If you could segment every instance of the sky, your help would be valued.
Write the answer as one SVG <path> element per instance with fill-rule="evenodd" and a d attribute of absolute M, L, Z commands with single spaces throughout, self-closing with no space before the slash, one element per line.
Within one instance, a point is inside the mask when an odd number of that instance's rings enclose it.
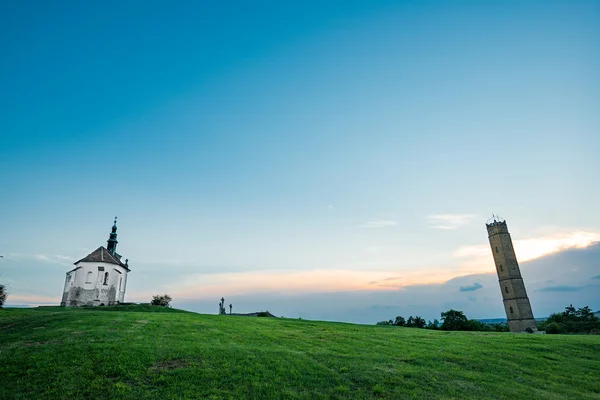
<path fill-rule="evenodd" d="M 549 314 L 571 303 L 600 310 L 600 226 L 598 172 L 600 168 L 600 3 L 593 1 L 455 1 L 236 1 L 223 3 L 203 1 L 56 2 L 7 0 L 0 3 L 0 218 L 0 282 L 8 285 L 8 305 L 59 303 L 65 274 L 75 262 L 106 242 L 114 216 L 118 216 L 119 253 L 131 261 L 126 301 L 146 302 L 158 292 L 172 295 L 174 307 L 216 314 L 221 296 L 239 312 L 267 310 L 282 316 L 370 323 L 402 313 L 433 318 L 451 307 L 462 307 L 469 317 L 492 318 L 505 316 L 484 223 L 495 213 L 507 220 L 535 314 Z"/>

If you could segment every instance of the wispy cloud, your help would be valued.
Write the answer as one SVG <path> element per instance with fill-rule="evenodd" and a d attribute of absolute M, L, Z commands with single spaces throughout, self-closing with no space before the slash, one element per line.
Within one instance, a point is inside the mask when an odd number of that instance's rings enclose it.
<path fill-rule="evenodd" d="M 28 294 L 9 293 L 7 300 L 7 305 L 27 305 L 31 306 L 46 305 L 56 305 L 60 303 L 60 297 L 56 296 L 44 296 L 40 295 Z"/>
<path fill-rule="evenodd" d="M 538 290 L 538 291 L 543 292 L 572 292 L 579 291 L 584 288 L 580 286 L 549 286 L 551 287 L 546 287 L 539 289 Z"/>
<path fill-rule="evenodd" d="M 39 262 L 57 264 L 64 265 L 68 265 L 76 261 L 71 257 L 62 255 L 50 254 L 31 254 L 15 253 L 11 253 L 6 256 L 7 259 L 20 260 L 33 260 Z"/>
<path fill-rule="evenodd" d="M 483 285 L 477 282 L 476 282 L 472 285 L 470 285 L 460 286 L 460 291 L 463 292 L 469 292 L 478 290 L 484 287 L 483 286 Z"/>
<path fill-rule="evenodd" d="M 462 226 L 469 224 L 477 215 L 471 214 L 440 214 L 438 215 L 431 215 L 427 217 L 429 221 L 430 227 L 434 229 L 451 230 L 455 230 Z"/>
<path fill-rule="evenodd" d="M 382 220 L 380 221 L 371 221 L 364 224 L 360 225 L 360 227 L 365 228 L 384 228 L 397 226 L 399 224 L 395 221 L 391 220 Z"/>
<path fill-rule="evenodd" d="M 600 279 L 600 275 L 598 275 L 591 278 L 592 279 Z"/>

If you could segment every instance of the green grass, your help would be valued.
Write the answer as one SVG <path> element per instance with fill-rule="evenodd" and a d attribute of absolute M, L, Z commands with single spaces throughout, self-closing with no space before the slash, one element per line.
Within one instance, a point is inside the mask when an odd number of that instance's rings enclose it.
<path fill-rule="evenodd" d="M 5 399 L 116 399 L 120 398 L 161 399 L 205 398 L 212 399 L 252 399 L 407 398 L 457 398 L 600 399 L 600 336 L 547 335 L 471 332 L 445 332 L 382 326 L 370 326 L 285 319 L 203 315 L 155 307 L 132 307 L 73 309 L 47 307 L 36 309 L 0 309 L 0 398 Z"/>

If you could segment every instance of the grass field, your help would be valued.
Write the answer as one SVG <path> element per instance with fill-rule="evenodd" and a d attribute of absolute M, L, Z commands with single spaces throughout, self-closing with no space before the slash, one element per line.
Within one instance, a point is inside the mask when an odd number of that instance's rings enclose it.
<path fill-rule="evenodd" d="M 343 398 L 457 398 L 600 399 L 600 336 L 539 335 L 473 332 L 446 332 L 384 326 L 371 326 L 286 319 L 204 315 L 154 307 L 131 306 L 119 308 L 69 309 L 54 307 L 34 309 L 0 309 L 0 399 L 115 399 L 120 398 L 155 399 L 212 398 L 216 399 Z"/>

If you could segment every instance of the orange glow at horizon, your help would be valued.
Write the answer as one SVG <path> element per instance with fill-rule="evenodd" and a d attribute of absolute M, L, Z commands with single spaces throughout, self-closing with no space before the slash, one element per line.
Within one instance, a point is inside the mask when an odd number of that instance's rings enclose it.
<path fill-rule="evenodd" d="M 459 248 L 453 255 L 458 258 L 468 259 L 453 267 L 416 269 L 407 270 L 399 266 L 397 271 L 384 270 L 386 271 L 345 270 L 341 269 L 267 271 L 260 271 L 192 276 L 185 284 L 170 287 L 182 298 L 198 298 L 200 292 L 202 297 L 220 296 L 223 292 L 232 292 L 239 294 L 284 292 L 290 294 L 343 291 L 377 291 L 398 290 L 408 286 L 434 284 L 441 284 L 456 277 L 481 273 L 495 273 L 489 245 L 478 245 Z M 515 251 L 520 262 L 528 261 L 571 248 L 585 248 L 600 240 L 600 233 L 577 231 L 567 235 L 527 239 L 514 241 Z"/>

